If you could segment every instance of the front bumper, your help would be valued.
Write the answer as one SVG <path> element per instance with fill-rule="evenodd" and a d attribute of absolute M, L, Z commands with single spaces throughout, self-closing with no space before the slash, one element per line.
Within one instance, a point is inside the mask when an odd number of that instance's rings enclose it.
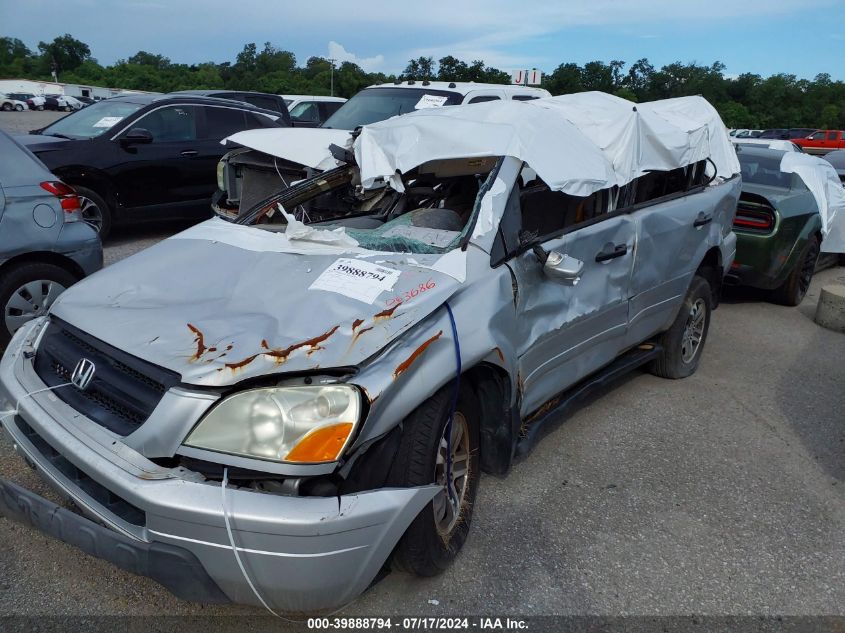
<path fill-rule="evenodd" d="M 200 568 L 184 563 L 194 576 L 179 578 L 192 587 L 176 594 L 190 599 L 209 600 L 217 595 L 203 588 L 208 584 L 199 570 L 232 602 L 260 604 L 237 565 L 223 519 L 221 485 L 180 468 L 164 470 L 117 440 L 105 447 L 84 431 L 87 421 L 50 392 L 32 393 L 45 386 L 31 370 L 31 361 L 23 353 L 41 322 L 36 321 L 19 330 L 0 363 L 0 411 L 17 409 L 17 416 L 2 423 L 15 447 L 59 493 L 73 500 L 86 515 L 108 529 L 74 519 L 74 525 L 83 525 L 93 544 L 84 551 L 114 561 L 113 552 L 132 551 L 139 562 L 120 566 L 163 582 L 155 563 L 163 546 L 170 557 L 193 556 Z M 227 509 L 237 550 L 262 598 L 273 608 L 298 612 L 337 607 L 353 599 L 371 583 L 411 521 L 436 494 L 436 486 L 403 489 L 386 489 L 331 498 L 285 496 L 232 487 L 226 490 Z M 9 501 L 0 504 L 0 513 L 19 517 L 21 504 L 52 512 L 44 500 L 5 485 Z M 80 544 L 69 529 L 52 527 L 51 521 L 29 518 L 28 522 L 49 534 L 75 545 Z M 118 506 L 138 510 L 130 514 L 115 511 Z"/>

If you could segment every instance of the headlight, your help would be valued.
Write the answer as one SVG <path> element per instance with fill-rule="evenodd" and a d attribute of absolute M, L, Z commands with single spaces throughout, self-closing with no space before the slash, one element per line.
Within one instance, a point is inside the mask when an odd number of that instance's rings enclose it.
<path fill-rule="evenodd" d="M 216 169 L 216 177 L 218 189 L 222 191 L 226 191 L 225 174 L 226 163 L 221 159 L 217 164 Z"/>
<path fill-rule="evenodd" d="M 347 447 L 361 411 L 360 394 L 356 388 L 346 385 L 263 388 L 241 392 L 226 398 L 201 420 L 184 441 L 184 445 L 247 457 L 293 463 L 315 463 L 336 461 Z"/>

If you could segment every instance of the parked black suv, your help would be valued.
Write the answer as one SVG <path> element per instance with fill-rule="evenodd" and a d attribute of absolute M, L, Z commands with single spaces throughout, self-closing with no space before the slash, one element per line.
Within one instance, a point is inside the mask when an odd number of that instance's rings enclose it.
<path fill-rule="evenodd" d="M 187 90 L 169 93 L 170 96 L 179 95 L 212 97 L 233 100 L 247 103 L 266 110 L 271 110 L 279 113 L 287 124 L 291 125 L 291 118 L 285 100 L 279 95 L 249 91 L 219 90 Z"/>
<path fill-rule="evenodd" d="M 208 217 L 210 213 L 210 199 L 216 188 L 216 164 L 227 150 L 219 141 L 233 133 L 247 129 L 285 126 L 278 112 L 257 108 L 244 102 L 196 96 L 139 94 L 112 98 L 91 105 L 18 139 L 40 158 L 59 178 L 75 187 L 82 200 L 83 217 L 105 237 L 114 223 L 165 218 L 179 219 Z"/>

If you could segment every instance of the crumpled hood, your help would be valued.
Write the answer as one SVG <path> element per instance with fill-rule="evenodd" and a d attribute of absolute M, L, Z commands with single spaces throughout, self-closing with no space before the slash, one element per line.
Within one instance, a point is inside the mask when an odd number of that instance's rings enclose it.
<path fill-rule="evenodd" d="M 226 138 L 221 143 L 225 145 L 231 143 L 236 144 L 309 167 L 324 170 L 337 165 L 328 148 L 333 144 L 344 146 L 351 141 L 350 131 L 325 128 L 264 128 L 241 131 Z"/>
<path fill-rule="evenodd" d="M 207 225 L 216 226 L 214 219 L 175 236 L 103 270 L 71 287 L 54 303 L 51 314 L 128 353 L 181 374 L 184 383 L 206 386 L 229 385 L 248 378 L 273 373 L 295 372 L 358 365 L 447 300 L 461 282 L 449 275 L 427 267 L 445 256 L 378 252 L 363 258 L 359 254 L 294 253 L 269 250 L 279 235 L 251 227 L 227 224 L 228 243 L 208 239 Z M 393 289 L 382 292 L 371 304 L 330 290 L 308 289 L 314 281 L 343 258 L 399 271 Z"/>

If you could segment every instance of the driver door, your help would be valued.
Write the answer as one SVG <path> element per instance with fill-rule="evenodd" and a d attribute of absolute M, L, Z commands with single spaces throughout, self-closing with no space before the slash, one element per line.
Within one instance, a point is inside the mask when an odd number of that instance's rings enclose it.
<path fill-rule="evenodd" d="M 520 240 L 535 239 L 546 252 L 557 252 L 579 261 L 583 266 L 577 278 L 568 281 L 554 278 L 545 271 L 538 254 L 531 249 L 525 250 L 508 261 L 517 286 L 518 361 L 523 393 L 521 414 L 527 415 L 571 385 L 610 362 L 623 350 L 628 318 L 628 304 L 635 238 L 635 225 L 628 214 L 607 214 L 609 191 L 601 191 L 584 199 L 549 190 L 539 180 L 520 191 Z M 508 205 L 511 212 L 518 205 Z"/>
<path fill-rule="evenodd" d="M 172 105 L 155 109 L 135 121 L 130 127 L 147 129 L 152 135 L 152 143 L 127 145 L 116 138 L 118 158 L 111 170 L 121 203 L 128 209 L 136 209 L 146 207 L 176 207 L 194 202 L 197 197 L 198 175 L 193 167 L 192 158 L 198 155 L 198 129 L 199 107 L 190 105 Z"/>

